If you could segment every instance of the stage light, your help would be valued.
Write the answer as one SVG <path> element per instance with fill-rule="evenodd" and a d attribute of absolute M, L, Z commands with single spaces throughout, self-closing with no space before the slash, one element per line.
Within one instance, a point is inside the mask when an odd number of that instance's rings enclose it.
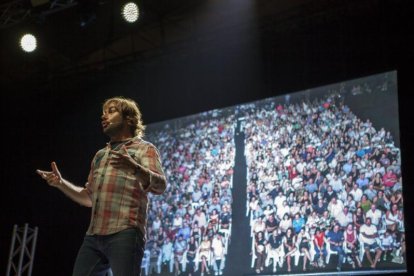
<path fill-rule="evenodd" d="M 133 23 L 137 21 L 139 17 L 139 8 L 137 4 L 133 2 L 128 2 L 130 3 L 125 4 L 122 9 L 122 14 L 125 20 L 130 23 Z"/>
<path fill-rule="evenodd" d="M 35 36 L 31 34 L 26 34 L 22 36 L 20 40 L 20 45 L 24 52 L 33 52 L 37 47 L 37 40 Z"/>

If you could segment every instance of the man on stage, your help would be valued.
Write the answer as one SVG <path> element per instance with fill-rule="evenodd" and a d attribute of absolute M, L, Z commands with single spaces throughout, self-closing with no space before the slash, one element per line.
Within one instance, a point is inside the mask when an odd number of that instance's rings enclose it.
<path fill-rule="evenodd" d="M 85 187 L 76 186 L 62 177 L 55 162 L 51 163 L 51 171 L 36 170 L 38 174 L 51 186 L 57 188 L 74 201 L 82 205 L 92 208 L 91 219 L 89 227 L 75 262 L 73 276 L 103 275 L 111 268 L 114 276 L 135 276 L 140 274 L 140 268 L 145 245 L 145 230 L 147 218 L 148 193 L 161 194 L 166 190 L 166 179 L 161 164 L 159 153 L 155 146 L 142 139 L 145 128 L 142 122 L 141 113 L 137 105 L 133 100 L 120 97 L 116 97 L 108 100 L 103 104 L 102 125 L 104 133 L 109 136 L 110 140 L 106 147 L 98 151 L 92 161 L 90 173 Z"/>

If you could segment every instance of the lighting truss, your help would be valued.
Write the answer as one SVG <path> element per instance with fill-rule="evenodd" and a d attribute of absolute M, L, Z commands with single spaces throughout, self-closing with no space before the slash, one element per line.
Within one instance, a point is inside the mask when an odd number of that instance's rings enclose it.
<path fill-rule="evenodd" d="M 0 5 L 0 29 L 4 29 L 10 27 L 23 21 L 32 16 L 44 16 L 64 10 L 72 7 L 78 4 L 76 0 L 52 0 L 46 9 L 39 13 L 33 14 L 31 6 L 27 5 L 27 1 L 21 0 L 15 0 Z"/>

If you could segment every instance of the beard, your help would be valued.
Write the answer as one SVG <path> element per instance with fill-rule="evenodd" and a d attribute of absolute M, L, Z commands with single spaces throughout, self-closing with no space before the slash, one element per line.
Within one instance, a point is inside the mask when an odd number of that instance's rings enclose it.
<path fill-rule="evenodd" d="M 103 130 L 104 134 L 105 134 L 111 137 L 116 135 L 122 131 L 123 124 L 121 123 L 123 122 L 115 122 L 110 124 Z"/>

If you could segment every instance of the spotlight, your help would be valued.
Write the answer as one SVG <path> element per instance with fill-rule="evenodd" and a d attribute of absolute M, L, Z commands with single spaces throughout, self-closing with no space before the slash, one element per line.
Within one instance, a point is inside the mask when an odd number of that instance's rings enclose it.
<path fill-rule="evenodd" d="M 122 14 L 125 20 L 130 23 L 133 23 L 137 21 L 139 17 L 139 8 L 137 4 L 133 2 L 129 2 L 122 7 Z"/>
<path fill-rule="evenodd" d="M 37 40 L 35 36 L 31 34 L 26 34 L 22 36 L 20 40 L 20 45 L 23 50 L 24 51 L 29 53 L 34 51 L 37 47 Z"/>

